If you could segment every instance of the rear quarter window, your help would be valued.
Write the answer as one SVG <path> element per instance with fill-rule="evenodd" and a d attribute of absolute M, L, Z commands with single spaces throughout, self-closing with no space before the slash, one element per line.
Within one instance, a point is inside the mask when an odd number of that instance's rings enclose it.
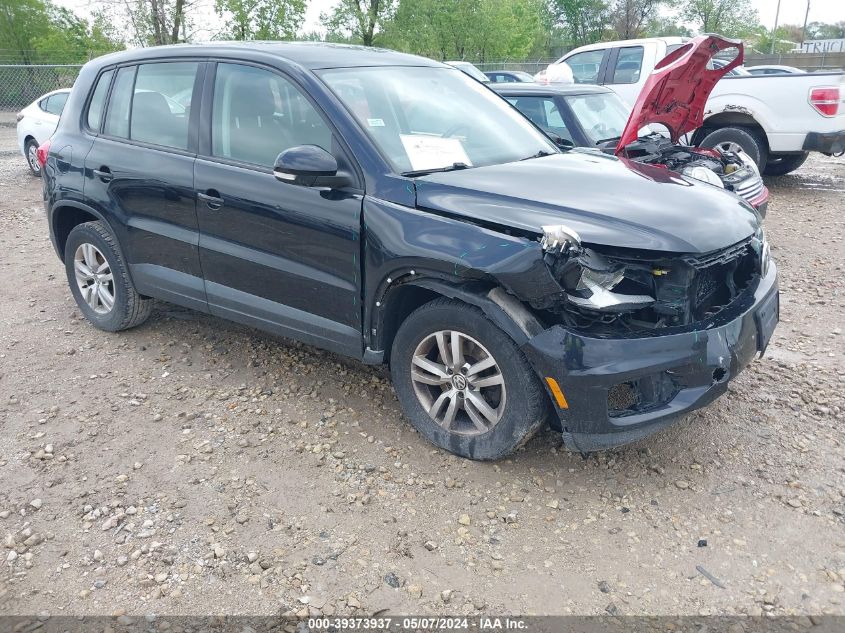
<path fill-rule="evenodd" d="M 65 92 L 52 95 L 46 100 L 46 105 L 45 110 L 49 113 L 60 116 L 62 112 L 69 95 L 70 94 Z"/>
<path fill-rule="evenodd" d="M 86 124 L 89 129 L 95 132 L 99 132 L 106 98 L 111 80 L 114 74 L 112 69 L 101 74 L 97 82 L 90 100 L 86 116 Z"/>

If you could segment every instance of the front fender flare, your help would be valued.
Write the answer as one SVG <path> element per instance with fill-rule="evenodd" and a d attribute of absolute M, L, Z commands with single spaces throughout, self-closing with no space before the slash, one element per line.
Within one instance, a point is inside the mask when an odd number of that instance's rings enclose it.
<path fill-rule="evenodd" d="M 391 283 L 385 288 L 376 306 L 376 311 L 388 304 L 390 293 L 399 287 L 411 286 L 428 290 L 449 298 L 456 299 L 477 307 L 492 321 L 520 346 L 545 329 L 538 319 L 516 298 L 502 288 L 483 281 L 455 282 L 450 280 L 419 275 L 417 271 L 409 271 L 404 275 L 390 278 Z M 384 320 L 376 312 L 372 322 L 380 322 Z M 383 347 L 384 340 L 379 336 L 376 343 L 377 347 Z"/>

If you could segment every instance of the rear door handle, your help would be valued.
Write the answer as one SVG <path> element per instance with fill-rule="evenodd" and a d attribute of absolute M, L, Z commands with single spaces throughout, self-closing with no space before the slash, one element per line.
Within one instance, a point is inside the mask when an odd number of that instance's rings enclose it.
<path fill-rule="evenodd" d="M 205 202 L 210 209 L 219 209 L 224 205 L 224 201 L 222 197 L 220 197 L 218 192 L 214 190 L 208 190 L 208 193 L 197 192 L 197 198 L 200 200 Z"/>
<path fill-rule="evenodd" d="M 112 180 L 113 176 L 108 167 L 102 165 L 101 168 L 92 170 L 94 176 L 99 178 L 103 182 L 108 182 Z"/>

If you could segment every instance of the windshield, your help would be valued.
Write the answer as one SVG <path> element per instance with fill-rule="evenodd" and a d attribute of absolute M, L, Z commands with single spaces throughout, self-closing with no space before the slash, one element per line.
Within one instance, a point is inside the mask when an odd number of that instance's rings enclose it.
<path fill-rule="evenodd" d="M 616 94 L 608 93 L 565 96 L 565 99 L 589 139 L 593 144 L 620 137 L 625 127 L 630 114 L 629 109 Z"/>
<path fill-rule="evenodd" d="M 354 116 L 394 169 L 400 173 L 429 171 L 441 169 L 483 166 L 511 162 L 557 151 L 553 144 L 529 122 L 492 91 L 455 69 L 442 67 L 368 67 L 364 68 L 327 69 L 318 74 Z"/>

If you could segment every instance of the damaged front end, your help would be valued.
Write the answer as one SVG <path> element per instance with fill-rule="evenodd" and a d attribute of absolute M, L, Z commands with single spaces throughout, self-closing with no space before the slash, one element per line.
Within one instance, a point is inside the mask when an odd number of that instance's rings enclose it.
<path fill-rule="evenodd" d="M 601 336 L 655 332 L 665 328 L 688 326 L 714 317 L 765 276 L 769 265 L 769 249 L 762 229 L 755 235 L 725 249 L 702 255 L 672 255 L 627 249 L 610 249 L 582 244 L 577 234 L 567 227 L 545 226 L 541 243 L 544 253 L 544 261 L 551 275 L 560 284 L 561 292 L 533 300 L 532 307 L 547 314 L 545 318 Z"/>
<path fill-rule="evenodd" d="M 676 421 L 681 415 L 709 403 L 725 392 L 728 384 L 758 353 L 764 353 L 778 319 L 779 308 L 776 272 L 763 231 L 725 249 L 703 254 L 671 254 L 606 248 L 583 244 L 571 230 L 560 226 L 546 226 L 541 241 L 546 267 L 561 289 L 530 304 L 550 327 L 528 341 L 523 350 L 539 374 L 553 378 L 563 399 L 557 399 L 557 412 L 564 441 L 570 449 L 585 452 L 609 448 L 637 440 Z"/>

